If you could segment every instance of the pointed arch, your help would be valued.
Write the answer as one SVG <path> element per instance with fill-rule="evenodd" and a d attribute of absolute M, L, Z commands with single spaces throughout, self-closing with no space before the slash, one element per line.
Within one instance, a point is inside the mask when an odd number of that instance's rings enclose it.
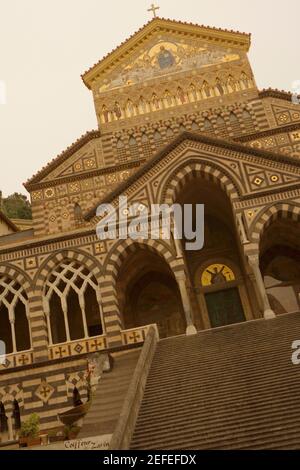
<path fill-rule="evenodd" d="M 116 145 L 117 149 L 121 149 L 124 148 L 124 143 L 122 139 L 123 138 L 118 138 L 117 141 Z"/>
<path fill-rule="evenodd" d="M 129 138 L 129 146 L 132 147 L 137 145 L 137 142 L 134 136 L 132 134 Z"/>
<path fill-rule="evenodd" d="M 251 225 L 249 230 L 251 235 L 251 239 L 253 243 L 251 245 L 251 250 L 258 252 L 260 240 L 264 232 L 268 227 L 271 223 L 281 218 L 284 219 L 290 219 L 299 222 L 300 220 L 300 205 L 288 202 L 282 203 L 272 204 L 257 216 L 253 221 Z"/>
<path fill-rule="evenodd" d="M 149 143 L 149 139 L 146 133 L 145 132 L 142 134 L 141 141 L 143 144 Z"/>
<path fill-rule="evenodd" d="M 216 164 L 210 164 L 200 159 L 194 159 L 186 163 L 182 164 L 173 170 L 171 175 L 166 178 L 162 183 L 159 198 L 160 204 L 172 204 L 176 200 L 176 196 L 187 182 L 196 176 L 198 176 L 214 182 L 224 190 L 232 202 L 239 198 L 239 196 L 242 192 L 239 181 L 231 175 L 223 168 Z"/>
<path fill-rule="evenodd" d="M 203 122 L 203 130 L 209 131 L 213 130 L 213 125 L 209 118 L 206 117 Z"/>
<path fill-rule="evenodd" d="M 82 264 L 90 271 L 91 271 L 99 283 L 99 281 L 103 272 L 103 268 L 99 262 L 95 258 L 80 250 L 69 249 L 71 250 L 66 250 L 58 251 L 49 256 L 41 265 L 34 279 L 34 283 L 38 290 L 42 290 L 45 283 L 49 275 L 54 268 L 58 266 L 61 262 L 66 261 L 76 261 L 81 264 Z"/>
<path fill-rule="evenodd" d="M 197 89 L 196 88 L 193 82 L 189 86 L 188 90 L 188 94 L 189 100 L 190 102 L 194 102 L 198 101 Z"/>
<path fill-rule="evenodd" d="M 174 133 L 171 127 L 167 127 L 166 131 L 166 135 L 168 138 L 172 138 L 174 137 Z"/>
<path fill-rule="evenodd" d="M 27 351 L 31 349 L 31 338 L 29 312 L 29 297 L 31 293 L 31 286 L 23 273 L 13 267 L 7 266 L 0 266 L 0 338 L 6 345 L 6 353 L 8 354 L 20 351 Z"/>
<path fill-rule="evenodd" d="M 154 132 L 153 137 L 155 141 L 158 141 L 162 139 L 162 136 L 159 130 L 157 128 Z"/>
<path fill-rule="evenodd" d="M 103 292 L 103 306 L 104 318 L 109 327 L 107 334 L 108 340 L 111 343 L 120 344 L 120 331 L 122 327 L 122 315 L 119 304 L 117 292 L 117 280 L 121 267 L 126 260 L 128 256 L 138 250 L 143 250 L 150 251 L 164 260 L 174 275 L 180 273 L 184 273 L 184 262 L 182 258 L 176 259 L 176 253 L 172 251 L 169 245 L 164 240 L 146 240 L 136 241 L 129 239 L 118 241 L 111 249 L 106 258 L 105 271 L 105 276 L 102 283 L 101 289 Z"/>
<path fill-rule="evenodd" d="M 63 343 L 69 341 L 101 335 L 103 332 L 103 326 L 100 305 L 100 292 L 99 285 L 93 273 L 82 264 L 74 260 L 72 261 L 63 261 L 53 269 L 46 280 L 43 291 L 43 305 L 47 318 L 49 338 L 51 344 Z"/>
<path fill-rule="evenodd" d="M 234 124 L 239 122 L 239 120 L 237 116 L 234 112 L 235 111 L 231 111 L 229 115 L 229 119 L 230 123 Z"/>

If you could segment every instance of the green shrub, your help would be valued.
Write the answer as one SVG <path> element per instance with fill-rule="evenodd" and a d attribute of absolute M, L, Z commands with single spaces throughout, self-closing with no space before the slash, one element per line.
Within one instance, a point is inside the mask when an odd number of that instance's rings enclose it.
<path fill-rule="evenodd" d="M 27 437 L 34 438 L 38 437 L 39 433 L 39 424 L 40 420 L 39 416 L 35 413 L 31 415 L 30 416 L 27 420 L 22 423 L 20 433 L 20 437 Z"/>

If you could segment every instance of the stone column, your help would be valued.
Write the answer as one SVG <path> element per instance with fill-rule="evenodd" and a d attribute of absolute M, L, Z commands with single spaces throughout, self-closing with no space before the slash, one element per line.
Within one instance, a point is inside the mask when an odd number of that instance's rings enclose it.
<path fill-rule="evenodd" d="M 181 273 L 176 275 L 176 279 L 178 284 L 181 296 L 187 326 L 186 330 L 186 334 L 188 335 L 192 335 L 197 334 L 197 332 L 196 328 L 193 323 L 191 305 L 186 285 L 186 279 L 185 274 Z"/>
<path fill-rule="evenodd" d="M 40 362 L 48 360 L 48 334 L 47 321 L 46 317 L 44 313 L 43 302 L 43 297 L 41 291 L 31 290 L 28 295 L 28 311 L 30 322 L 31 336 L 34 362 Z"/>
<path fill-rule="evenodd" d="M 257 254 L 255 255 L 249 255 L 248 257 L 250 266 L 251 266 L 255 279 L 256 284 L 259 294 L 260 294 L 264 312 L 264 317 L 266 320 L 275 318 L 276 316 L 272 309 L 271 308 L 265 287 L 264 283 L 259 264 L 259 255 Z"/>
<path fill-rule="evenodd" d="M 16 353 L 17 351 L 16 339 L 15 328 L 15 319 L 13 318 L 11 319 L 10 320 L 11 328 L 12 342 L 13 348 L 13 352 Z"/>
<path fill-rule="evenodd" d="M 14 412 L 10 411 L 6 413 L 7 418 L 8 432 L 8 441 L 13 441 L 14 439 L 13 419 L 13 413 Z"/>
<path fill-rule="evenodd" d="M 123 325 L 121 313 L 119 307 L 116 290 L 112 276 L 108 276 L 103 278 L 100 285 L 102 312 L 104 324 L 104 332 L 106 336 L 107 346 L 109 348 L 118 347 L 122 345 L 122 333 Z"/>
<path fill-rule="evenodd" d="M 81 292 L 79 295 L 79 301 L 81 309 L 83 322 L 84 331 L 85 339 L 86 339 L 89 337 L 88 328 L 86 317 L 85 308 L 85 301 L 83 293 Z"/>

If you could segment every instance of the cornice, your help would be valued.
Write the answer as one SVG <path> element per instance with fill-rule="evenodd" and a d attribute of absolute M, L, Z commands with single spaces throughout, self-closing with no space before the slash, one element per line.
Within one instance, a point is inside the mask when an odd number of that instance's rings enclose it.
<path fill-rule="evenodd" d="M 49 188 L 49 186 L 54 187 L 64 184 L 71 183 L 75 181 L 79 181 L 98 176 L 117 172 L 140 167 L 143 162 L 145 162 L 145 159 L 141 160 L 126 163 L 117 165 L 104 167 L 99 169 L 79 174 L 75 174 L 61 178 L 51 181 L 47 181 L 39 183 L 31 184 L 29 188 L 30 192 L 41 189 Z"/>
<path fill-rule="evenodd" d="M 264 89 L 260 91 L 259 92 L 259 97 L 263 99 L 264 98 L 275 98 L 287 101 L 292 101 L 292 96 L 293 96 L 291 92 L 286 92 L 288 91 L 283 90 L 268 88 L 269 89 Z"/>
<path fill-rule="evenodd" d="M 292 132 L 300 129 L 300 123 L 296 123 L 290 125 L 279 127 L 274 128 L 264 131 L 251 134 L 244 135 L 234 139 L 235 141 L 243 143 L 246 142 L 250 142 L 257 139 L 262 138 L 287 132 Z"/>

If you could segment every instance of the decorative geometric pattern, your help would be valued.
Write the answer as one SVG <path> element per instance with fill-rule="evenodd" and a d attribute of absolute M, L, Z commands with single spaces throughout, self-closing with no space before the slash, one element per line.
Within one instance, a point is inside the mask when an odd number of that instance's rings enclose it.
<path fill-rule="evenodd" d="M 282 185 L 284 184 L 297 183 L 299 182 L 299 176 L 286 173 L 287 174 L 272 171 L 268 171 L 264 170 L 260 167 L 256 167 L 248 165 L 245 165 L 246 174 L 248 175 L 249 184 L 252 191 L 257 191 L 257 189 L 262 189 Z"/>
<path fill-rule="evenodd" d="M 300 150 L 296 144 L 300 142 L 300 130 L 296 130 L 289 133 L 288 130 L 284 133 L 280 133 L 280 129 L 278 134 L 268 137 L 261 138 L 250 141 L 244 142 L 252 148 L 263 149 L 279 152 L 285 154 L 290 154 L 294 156 L 300 156 Z"/>
<path fill-rule="evenodd" d="M 122 343 L 125 345 L 143 343 L 145 340 L 148 331 L 151 325 L 147 325 L 147 326 L 129 330 L 123 331 L 122 332 Z"/>
<path fill-rule="evenodd" d="M 41 383 L 35 391 L 35 395 L 41 400 L 44 402 L 42 403 L 47 403 L 53 394 L 55 390 L 52 386 L 45 381 L 42 381 Z"/>
<path fill-rule="evenodd" d="M 79 342 L 74 348 L 74 351 L 79 354 L 81 353 L 84 348 L 83 347 Z"/>
<path fill-rule="evenodd" d="M 287 108 L 279 106 L 275 105 L 277 106 L 272 106 L 273 112 L 275 116 L 276 121 L 279 126 L 286 125 L 295 122 L 300 121 L 300 111 L 295 111 L 295 106 L 291 105 L 291 107 Z"/>
<path fill-rule="evenodd" d="M 33 364 L 33 354 L 30 350 L 30 352 L 24 352 L 12 354 L 7 355 L 4 361 L 0 363 L 0 370 L 5 369 L 22 366 L 29 365 Z"/>
<path fill-rule="evenodd" d="M 26 269 L 33 269 L 37 267 L 37 261 L 36 257 L 32 257 L 30 258 L 26 258 L 25 262 L 26 264 Z"/>
<path fill-rule="evenodd" d="M 102 254 L 106 252 L 106 249 L 105 242 L 99 242 L 94 245 L 94 253 L 98 255 L 98 254 Z"/>
<path fill-rule="evenodd" d="M 51 346 L 49 347 L 50 359 L 57 359 L 89 353 L 93 353 L 99 351 L 105 350 L 107 347 L 107 340 L 105 335 L 73 342 L 68 342 L 63 344 Z"/>

